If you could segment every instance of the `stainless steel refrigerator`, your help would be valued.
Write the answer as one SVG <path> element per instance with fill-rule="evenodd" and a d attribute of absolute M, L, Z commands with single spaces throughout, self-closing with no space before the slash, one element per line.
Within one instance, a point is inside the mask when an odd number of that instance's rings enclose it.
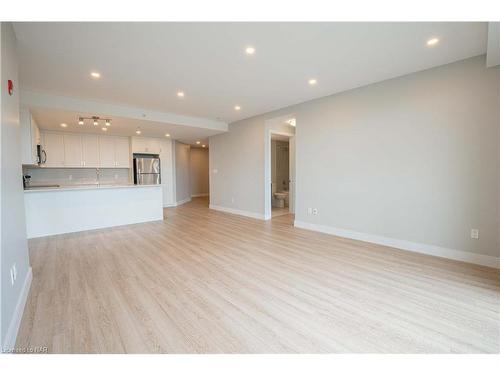
<path fill-rule="evenodd" d="M 141 185 L 148 185 L 159 184 L 161 183 L 160 162 L 158 155 L 152 155 L 134 154 L 133 162 L 134 172 L 134 184 Z"/>

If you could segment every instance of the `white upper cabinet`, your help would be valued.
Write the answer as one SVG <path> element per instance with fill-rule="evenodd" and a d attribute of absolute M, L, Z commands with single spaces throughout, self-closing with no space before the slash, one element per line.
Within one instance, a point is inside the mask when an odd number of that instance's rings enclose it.
<path fill-rule="evenodd" d="M 125 137 L 100 136 L 99 143 L 100 166 L 104 168 L 130 168 L 130 154 L 129 139 Z"/>
<path fill-rule="evenodd" d="M 158 154 L 161 152 L 160 143 L 159 139 L 155 138 L 149 138 L 147 142 L 147 146 L 148 152 L 154 154 Z"/>
<path fill-rule="evenodd" d="M 132 137 L 132 152 L 135 153 L 146 153 L 147 145 L 146 138 L 140 137 Z"/>
<path fill-rule="evenodd" d="M 156 138 L 134 137 L 132 137 L 132 149 L 133 153 L 156 154 L 160 154 L 161 149 L 160 144 L 160 140 Z"/>
<path fill-rule="evenodd" d="M 64 167 L 83 167 L 82 150 L 82 138 L 80 135 L 72 134 L 63 134 L 64 148 Z"/>
<path fill-rule="evenodd" d="M 99 147 L 100 163 L 100 167 L 107 168 L 115 168 L 115 141 L 114 137 L 100 136 L 99 139 Z"/>
<path fill-rule="evenodd" d="M 29 165 L 35 165 L 39 163 L 37 152 L 37 147 L 40 143 L 40 132 L 38 127 L 34 119 L 31 114 L 28 110 L 22 110 L 20 113 L 21 143 L 22 164 Z"/>
<path fill-rule="evenodd" d="M 99 157 L 100 152 L 99 147 L 99 137 L 96 135 L 84 135 L 81 137 L 82 143 L 82 158 L 83 166 L 90 168 L 95 168 L 100 166 Z"/>
<path fill-rule="evenodd" d="M 58 132 L 44 132 L 42 135 L 43 142 L 42 143 L 47 156 L 46 163 L 42 166 L 49 167 L 86 168 L 130 168 L 130 161 L 131 157 L 130 148 L 130 142 L 128 137 L 92 135 L 88 134 L 62 133 Z"/>
<path fill-rule="evenodd" d="M 65 167 L 65 154 L 64 139 L 63 134 L 59 133 L 44 133 L 42 139 L 43 137 L 43 147 L 46 154 L 46 161 L 44 166 L 49 167 Z"/>
<path fill-rule="evenodd" d="M 116 137 L 114 142 L 115 148 L 115 166 L 119 168 L 130 168 L 130 157 L 131 159 L 130 151 L 130 143 L 128 138 L 120 137 Z"/>

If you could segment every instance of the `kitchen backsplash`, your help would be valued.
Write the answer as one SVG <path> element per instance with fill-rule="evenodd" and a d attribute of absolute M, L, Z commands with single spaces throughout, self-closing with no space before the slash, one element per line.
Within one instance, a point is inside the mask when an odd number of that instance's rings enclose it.
<path fill-rule="evenodd" d="M 31 176 L 30 184 L 33 185 L 47 184 L 70 185 L 93 184 L 97 183 L 97 176 L 96 169 L 73 168 L 25 168 L 23 173 Z M 129 169 L 106 169 L 99 169 L 99 180 L 100 184 L 117 184 L 132 183 L 132 179 L 129 175 Z"/>

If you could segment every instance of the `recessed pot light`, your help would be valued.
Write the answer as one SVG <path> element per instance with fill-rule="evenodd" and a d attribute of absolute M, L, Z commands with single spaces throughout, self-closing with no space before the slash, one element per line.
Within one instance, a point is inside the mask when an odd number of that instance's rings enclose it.
<path fill-rule="evenodd" d="M 207 146 L 204 144 L 201 146 L 204 148 Z"/>
<path fill-rule="evenodd" d="M 427 41 L 427 46 L 433 46 L 438 44 L 439 43 L 439 39 L 437 38 L 432 38 Z"/>
<path fill-rule="evenodd" d="M 255 52 L 255 48 L 252 46 L 247 46 L 245 50 L 246 54 L 251 55 L 253 55 Z"/>
<path fill-rule="evenodd" d="M 200 144 L 201 142 L 200 141 L 196 141 L 196 144 Z"/>
<path fill-rule="evenodd" d="M 108 129 L 105 127 L 102 128 L 103 131 L 107 131 Z"/>
<path fill-rule="evenodd" d="M 166 133 L 168 134 L 165 134 L 165 137 L 170 137 L 170 134 Z"/>
<path fill-rule="evenodd" d="M 311 80 L 310 78 L 308 82 L 309 84 L 310 85 L 316 85 L 317 83 L 317 79 L 313 78 L 311 78 Z"/>
<path fill-rule="evenodd" d="M 177 95 L 179 98 L 183 98 L 185 95 L 183 91 L 179 91 L 178 93 L 177 91 Z"/>
<path fill-rule="evenodd" d="M 242 108 L 238 105 L 237 105 L 233 108 L 237 111 L 238 111 Z"/>
<path fill-rule="evenodd" d="M 99 76 L 101 76 L 99 72 L 94 71 L 90 73 L 91 77 L 97 79 L 101 77 Z"/>
<path fill-rule="evenodd" d="M 137 129 L 136 132 L 136 134 L 140 135 L 141 134 L 141 130 L 139 129 Z"/>
<path fill-rule="evenodd" d="M 65 123 L 61 123 L 60 126 L 64 128 L 68 127 L 67 126 L 67 124 Z"/>

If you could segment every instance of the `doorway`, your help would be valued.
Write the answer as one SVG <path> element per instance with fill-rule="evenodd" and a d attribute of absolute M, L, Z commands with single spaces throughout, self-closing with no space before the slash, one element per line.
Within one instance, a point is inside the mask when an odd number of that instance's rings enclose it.
<path fill-rule="evenodd" d="M 290 137 L 277 134 L 271 134 L 271 218 L 289 213 L 290 201 L 289 197 L 290 189 L 290 152 L 289 141 Z"/>
<path fill-rule="evenodd" d="M 294 214 L 295 206 L 295 118 L 289 115 L 266 121 L 266 126 L 265 159 L 265 219 L 268 220 L 276 217 L 290 214 Z"/>

